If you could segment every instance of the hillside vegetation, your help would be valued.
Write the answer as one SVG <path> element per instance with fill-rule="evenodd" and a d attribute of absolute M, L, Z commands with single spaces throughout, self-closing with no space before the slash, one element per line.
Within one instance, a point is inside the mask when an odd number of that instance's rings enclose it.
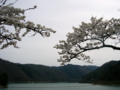
<path fill-rule="evenodd" d="M 78 81 L 79 82 L 83 76 L 93 71 L 99 67 L 95 66 L 84 66 L 76 65 L 68 64 L 68 65 L 57 67 L 53 67 L 60 71 L 64 73 L 68 76 L 74 81 Z"/>
<path fill-rule="evenodd" d="M 57 67 L 51 67 L 42 65 L 30 64 L 22 64 L 14 63 L 0 59 L 0 74 L 6 73 L 8 76 L 8 81 L 11 82 L 78 82 L 81 78 L 84 75 L 92 71 L 97 68 L 99 67 L 96 66 L 83 66 L 73 65 L 69 65 Z"/>
<path fill-rule="evenodd" d="M 103 84 L 120 84 L 120 61 L 111 61 L 109 62 L 108 62 L 103 65 L 94 71 L 87 74 L 79 81 L 82 83 L 88 83 Z"/>

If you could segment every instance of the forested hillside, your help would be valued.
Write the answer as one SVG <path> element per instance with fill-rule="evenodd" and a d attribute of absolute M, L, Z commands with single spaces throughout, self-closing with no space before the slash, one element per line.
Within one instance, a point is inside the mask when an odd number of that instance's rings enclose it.
<path fill-rule="evenodd" d="M 103 65 L 94 71 L 87 74 L 80 80 L 80 82 L 85 83 L 95 83 L 98 84 L 96 83 L 110 84 L 108 83 L 112 84 L 117 83 L 115 84 L 120 83 L 120 61 L 111 61 L 109 62 L 108 62 Z"/>
<path fill-rule="evenodd" d="M 58 70 L 59 70 L 67 75 L 71 78 L 72 78 L 73 81 L 78 81 L 85 75 L 92 71 L 93 71 L 99 67 L 97 66 L 84 66 L 76 65 L 68 64 L 68 65 L 57 67 L 53 67 L 56 68 Z"/>
<path fill-rule="evenodd" d="M 9 76 L 8 77 L 9 82 L 69 82 L 70 80 L 70 78 L 65 74 L 60 71 L 50 67 L 41 65 L 27 64 L 17 64 L 13 63 L 0 59 L 0 74 L 5 73 Z"/>
<path fill-rule="evenodd" d="M 32 80 L 30 81 L 42 82 L 40 81 L 45 82 L 69 82 L 70 80 L 70 79 L 67 75 L 56 69 L 46 66 L 40 65 L 28 64 L 20 65 L 22 64 L 17 64 L 18 67 Z"/>
<path fill-rule="evenodd" d="M 6 73 L 8 76 L 8 81 L 11 82 L 78 82 L 81 78 L 84 75 L 94 70 L 95 69 L 99 67 L 96 66 L 83 66 L 73 65 L 69 65 L 57 67 L 51 67 L 42 65 L 30 64 L 22 64 L 14 63 L 1 59 L 0 60 L 0 74 Z"/>

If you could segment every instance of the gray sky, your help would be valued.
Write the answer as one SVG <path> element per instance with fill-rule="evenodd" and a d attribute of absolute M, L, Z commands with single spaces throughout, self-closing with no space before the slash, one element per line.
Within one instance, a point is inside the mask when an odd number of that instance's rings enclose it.
<path fill-rule="evenodd" d="M 25 19 L 31 21 L 32 21 L 37 24 L 45 25 L 45 26 L 57 31 L 57 33 L 51 35 L 50 37 L 46 38 L 41 37 L 39 34 L 34 37 L 30 37 L 31 35 L 32 34 L 28 34 L 26 37 L 22 38 L 22 41 L 18 43 L 18 47 L 19 45 L 20 49 L 13 48 L 12 46 L 9 47 L 0 51 L 0 57 L 4 59 L 12 62 L 26 64 L 24 63 L 41 64 L 49 66 L 58 66 L 61 64 L 56 60 L 60 57 L 59 56 L 57 52 L 60 50 L 56 50 L 56 49 L 52 47 L 59 43 L 59 40 L 66 39 L 66 34 L 69 32 L 73 32 L 72 27 L 73 26 L 78 27 L 83 21 L 86 22 L 90 22 L 91 15 L 92 16 L 94 16 L 98 18 L 103 17 L 104 17 L 105 21 L 106 19 L 108 20 L 114 17 L 115 18 L 120 18 L 120 13 L 118 10 L 120 7 L 120 0 L 18 0 L 18 2 L 16 2 L 14 6 L 17 7 L 24 9 L 25 9 L 35 6 L 33 5 L 37 5 L 37 8 L 34 10 L 27 11 L 25 14 L 27 18 Z M 105 48 L 103 49 L 86 52 L 86 54 L 91 56 L 91 57 L 94 61 L 92 65 L 96 65 L 100 66 L 101 65 L 111 60 L 119 60 L 120 58 L 120 54 L 119 56 L 120 51 L 113 50 L 109 48 Z M 91 65 L 82 61 L 79 61 L 75 59 L 74 59 L 68 64 L 87 65 Z"/>

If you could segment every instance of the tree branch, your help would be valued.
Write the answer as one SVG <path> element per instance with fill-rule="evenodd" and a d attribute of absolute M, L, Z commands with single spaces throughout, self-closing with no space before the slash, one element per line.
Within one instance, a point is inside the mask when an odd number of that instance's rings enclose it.
<path fill-rule="evenodd" d="M 102 47 L 106 47 L 111 48 L 115 50 L 120 50 L 120 47 L 118 47 L 110 45 L 105 45 Z"/>
<path fill-rule="evenodd" d="M 6 4 L 5 4 L 7 0 L 4 0 L 4 1 L 2 0 L 0 3 L 2 3 L 2 5 L 0 5 L 0 7 L 1 7 Z M 3 2 L 2 1 L 3 1 Z"/>
<path fill-rule="evenodd" d="M 54 47 L 57 49 L 61 49 L 63 51 L 65 48 L 67 51 L 67 53 L 61 52 L 60 56 L 61 55 L 62 55 L 60 59 L 61 62 L 64 63 L 69 62 L 71 59 L 76 58 L 80 60 L 88 60 L 86 61 L 90 62 L 90 58 L 83 53 L 87 51 L 94 50 L 104 48 L 111 48 L 115 50 L 120 50 L 120 47 L 117 47 L 115 43 L 115 45 L 111 45 L 110 43 L 110 45 L 106 44 L 107 40 L 108 40 L 109 43 L 109 39 L 114 40 L 112 41 L 117 41 L 118 43 L 116 44 L 120 43 L 120 19 L 115 19 L 113 18 L 109 20 L 103 21 L 101 20 L 104 18 L 96 19 L 95 17 L 91 17 L 91 23 L 86 23 L 82 22 L 82 25 L 79 26 L 79 28 L 73 27 L 74 31 L 73 33 L 68 33 L 67 36 L 67 44 L 66 46 L 63 42 L 63 44 L 58 44 Z M 68 48 L 69 46 L 69 50 Z"/>
<path fill-rule="evenodd" d="M 105 47 L 114 49 L 115 50 L 120 50 L 120 47 L 116 47 L 111 45 L 103 45 L 99 47 L 97 47 L 86 49 L 84 47 L 84 50 L 83 50 L 80 52 L 76 54 L 74 53 L 66 52 L 69 54 L 74 55 L 67 61 L 71 61 L 71 59 L 75 58 L 80 54 L 87 51 L 93 50 L 100 49 Z M 82 49 L 83 49 L 83 48 L 82 48 Z"/>

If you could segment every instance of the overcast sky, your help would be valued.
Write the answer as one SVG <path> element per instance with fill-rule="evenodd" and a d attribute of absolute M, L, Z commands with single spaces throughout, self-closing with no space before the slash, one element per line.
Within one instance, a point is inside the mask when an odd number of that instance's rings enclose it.
<path fill-rule="evenodd" d="M 78 27 L 83 21 L 86 22 L 90 22 L 90 17 L 94 16 L 98 18 L 102 17 L 106 20 L 107 19 L 108 20 L 114 17 L 115 18 L 120 18 L 120 13 L 118 10 L 120 7 L 120 0 L 18 0 L 15 4 L 14 6 L 20 8 L 25 9 L 35 6 L 33 5 L 37 5 L 37 9 L 28 11 L 24 14 L 26 15 L 26 20 L 32 21 L 36 24 L 40 24 L 53 29 L 57 31 L 55 34 L 51 34 L 51 36 L 47 38 L 43 37 L 38 34 L 34 37 L 30 37 L 31 35 L 32 34 L 28 34 L 26 37 L 22 38 L 22 41 L 18 43 L 19 49 L 14 48 L 11 46 L 7 48 L 0 51 L 0 57 L 3 59 L 16 63 L 21 63 L 23 64 L 28 63 L 37 64 L 41 64 L 49 66 L 58 66 L 61 64 L 56 60 L 60 57 L 59 56 L 57 52 L 59 51 L 52 47 L 59 43 L 59 40 L 66 39 L 66 34 L 69 32 L 73 32 L 72 26 Z M 119 60 L 120 58 L 120 51 L 113 50 L 109 48 L 105 48 L 103 49 L 86 52 L 87 55 L 90 55 L 93 60 L 93 64 L 89 64 L 82 61 L 77 61 L 79 60 L 74 59 L 70 62 L 67 64 L 87 65 L 95 65 L 100 66 L 106 62 L 110 61 L 111 60 Z"/>

